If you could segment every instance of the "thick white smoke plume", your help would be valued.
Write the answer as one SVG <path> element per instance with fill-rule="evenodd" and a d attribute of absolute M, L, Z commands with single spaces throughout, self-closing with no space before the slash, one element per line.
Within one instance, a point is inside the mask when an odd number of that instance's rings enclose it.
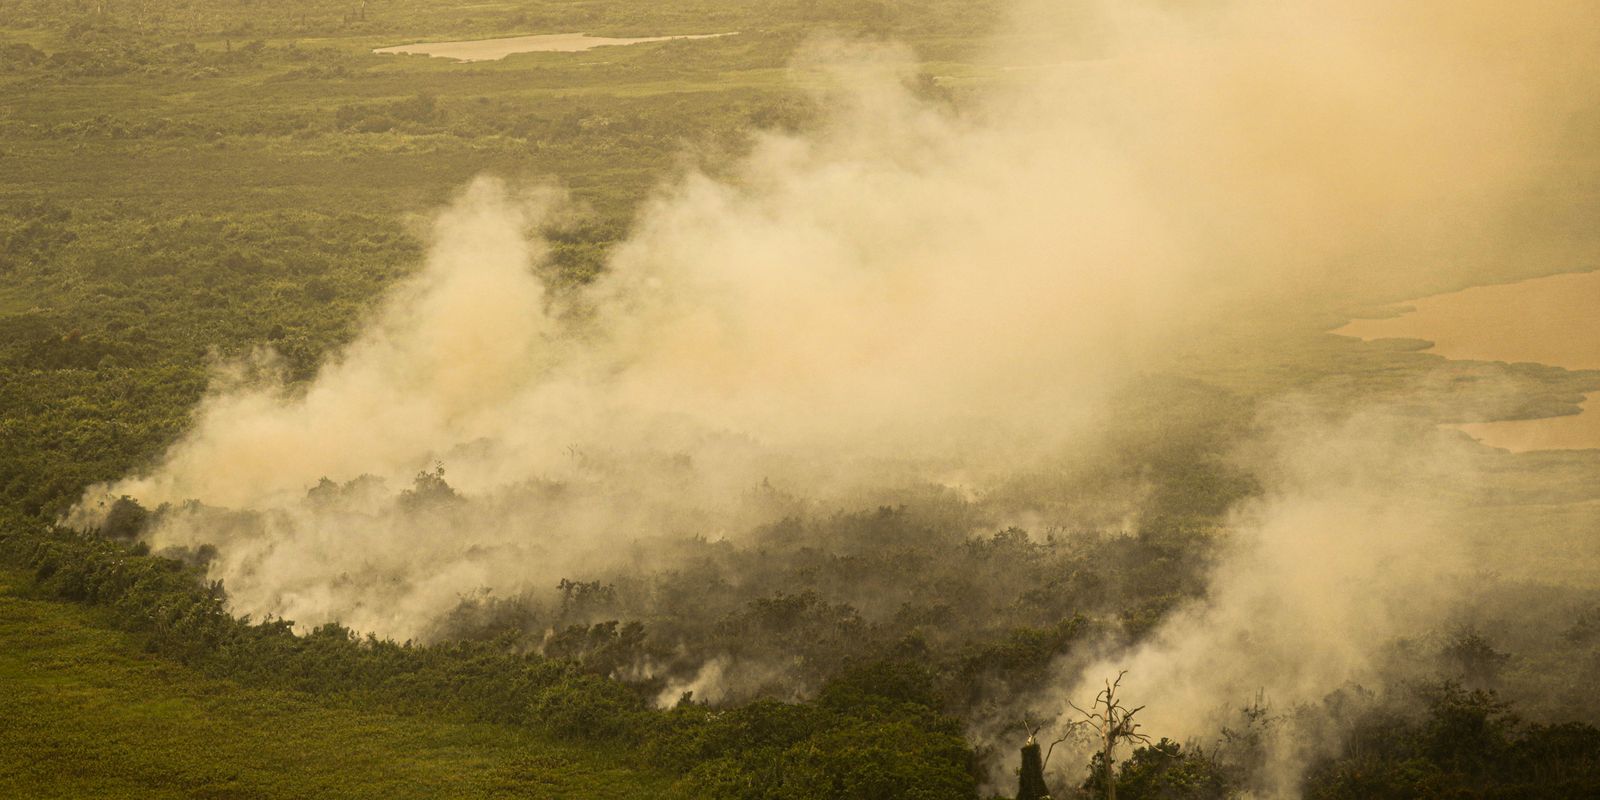
<path fill-rule="evenodd" d="M 1035 699 L 1034 718 L 1055 719 L 1060 731 L 1079 716 L 1067 703 L 1087 707 L 1104 684 L 1125 670 L 1121 694 L 1130 707 L 1145 706 L 1138 720 L 1150 733 L 1214 748 L 1224 725 L 1240 728 L 1239 709 L 1259 700 L 1279 716 L 1320 702 L 1331 693 L 1352 684 L 1379 687 L 1394 676 L 1381 654 L 1400 637 L 1414 636 L 1438 625 L 1469 588 L 1464 581 L 1472 566 L 1459 526 L 1477 491 L 1469 444 L 1461 438 L 1398 423 L 1393 415 L 1365 413 L 1352 418 L 1316 421 L 1302 415 L 1273 419 L 1274 434 L 1253 457 L 1268 490 L 1233 513 L 1228 554 L 1214 571 L 1210 594 L 1172 613 L 1135 648 L 1113 652 L 1085 666 L 1081 657 L 1063 666 L 1063 674 L 1080 676 L 1061 685 L 1062 694 Z M 1330 743 L 1300 730 L 1265 741 L 1263 779 L 1268 796 L 1295 796 L 1303 758 Z"/>
<path fill-rule="evenodd" d="M 824 121 L 808 134 L 760 134 L 742 160 L 677 178 L 654 194 L 594 285 L 570 293 L 548 293 L 537 276 L 546 251 L 534 232 L 562 197 L 479 179 L 437 217 L 426 265 L 382 304 L 368 328 L 303 387 L 241 379 L 219 382 L 188 433 L 153 472 L 97 489 L 79 511 L 87 517 L 101 496 L 130 495 L 147 505 L 201 501 L 163 516 L 154 544 L 219 547 L 212 569 L 240 611 L 413 637 L 468 592 L 550 586 L 575 564 L 625 562 L 628 542 L 655 535 L 730 536 L 792 510 L 755 487 L 842 506 L 914 481 L 949 484 L 977 494 L 1066 450 L 1093 451 L 1110 395 L 1132 376 L 1169 370 L 1178 351 L 1192 374 L 1243 326 L 1264 336 L 1340 303 L 1392 300 L 1532 250 L 1505 222 L 1572 144 L 1568 129 L 1593 85 L 1598 6 L 1579 1 L 1528 7 L 1470 2 L 1230 2 L 1200 12 L 1157 3 L 1085 4 L 1069 47 L 1013 36 L 990 57 L 996 78 L 952 106 L 914 91 L 918 67 L 908 50 L 884 44 L 813 45 L 796 59 L 802 75 L 825 74 Z M 1434 458 L 1359 425 L 1330 434 L 1290 424 L 1263 473 L 1267 497 L 1235 514 L 1236 558 L 1219 569 L 1209 603 L 1180 613 L 1145 650 L 1119 657 L 1160 730 L 1193 731 L 1214 707 L 1265 685 L 1286 699 L 1308 697 L 1356 676 L 1383 638 L 1431 611 L 1437 577 L 1450 571 L 1449 500 L 1418 490 L 1442 472 Z M 438 462 L 464 503 L 439 484 L 412 478 Z"/>

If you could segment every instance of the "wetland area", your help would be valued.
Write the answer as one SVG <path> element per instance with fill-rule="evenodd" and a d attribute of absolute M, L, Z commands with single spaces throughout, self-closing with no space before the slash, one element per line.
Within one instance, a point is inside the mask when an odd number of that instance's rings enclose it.
<path fill-rule="evenodd" d="M 1474 287 L 1409 301 L 1392 317 L 1353 320 L 1333 333 L 1365 339 L 1417 339 L 1432 342 L 1428 351 L 1453 360 L 1529 362 L 1575 370 L 1600 370 L 1600 271 L 1561 274 L 1509 283 Z M 1487 445 L 1516 452 L 1535 450 L 1600 448 L 1600 413 L 1596 413 L 1594 396 L 1584 397 L 1581 413 L 1533 419 L 1510 419 L 1452 425 Z"/>
<path fill-rule="evenodd" d="M 0 0 L 0 741 L 0 797 L 508 797 L 847 800 L 1600 797 L 1600 271 L 1600 181 L 1600 3 L 1425 0 L 1036 2 L 1032 0 L 228 0 Z"/>

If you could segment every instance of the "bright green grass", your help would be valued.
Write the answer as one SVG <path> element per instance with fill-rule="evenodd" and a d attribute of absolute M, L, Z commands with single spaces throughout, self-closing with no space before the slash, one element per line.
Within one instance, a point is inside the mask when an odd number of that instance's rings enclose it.
<path fill-rule="evenodd" d="M 96 610 L 58 602 L 27 599 L 18 592 L 27 580 L 15 571 L 0 571 L 0 798 L 311 798 L 500 797 L 583 798 L 658 797 L 668 793 L 667 779 L 621 767 L 615 754 L 555 742 L 511 727 L 452 723 L 326 707 L 294 693 L 245 689 L 142 654 L 137 637 L 107 628 Z"/>

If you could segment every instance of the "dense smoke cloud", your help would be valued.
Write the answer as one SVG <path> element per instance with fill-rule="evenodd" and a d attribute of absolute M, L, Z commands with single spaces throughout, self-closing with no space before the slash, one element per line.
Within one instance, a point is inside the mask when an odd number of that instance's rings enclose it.
<path fill-rule="evenodd" d="M 414 637 L 467 593 L 545 587 L 585 564 L 624 564 L 629 542 L 657 535 L 733 536 L 810 504 L 870 504 L 913 482 L 948 485 L 975 497 L 1069 451 L 1094 454 L 1115 411 L 1106 401 L 1136 376 L 1221 359 L 1236 328 L 1264 334 L 1336 304 L 1398 299 L 1531 250 L 1504 222 L 1530 210 L 1523 197 L 1573 145 L 1569 129 L 1595 76 L 1597 13 L 1585 2 L 1514 8 L 1496 3 L 1234 3 L 1194 12 L 1156 3 L 1085 6 L 1059 49 L 1014 36 L 992 58 L 1012 68 L 953 106 L 919 89 L 913 56 L 895 45 L 823 42 L 797 56 L 796 73 L 817 81 L 824 120 L 807 134 L 761 133 L 738 162 L 680 176 L 656 192 L 595 283 L 570 293 L 548 292 L 538 276 L 547 255 L 535 231 L 563 207 L 560 192 L 478 180 L 437 217 L 426 264 L 385 301 L 363 333 L 303 387 L 263 380 L 270 356 L 217 383 L 190 431 L 152 472 L 95 490 L 78 512 L 88 519 L 100 497 L 128 494 L 148 505 L 201 501 L 163 514 L 155 545 L 218 546 L 211 574 L 224 580 L 236 609 Z M 1230 516 L 1236 542 L 1207 602 L 1179 612 L 1147 646 L 1086 670 L 1086 681 L 1122 664 L 1161 731 L 1194 732 L 1218 706 L 1263 686 L 1290 703 L 1358 677 L 1383 639 L 1429 618 L 1455 563 L 1444 537 L 1454 498 L 1418 489 L 1460 474 L 1452 461 L 1363 417 L 1343 427 L 1275 421 L 1269 455 L 1255 460 L 1267 495 Z"/>
<path fill-rule="evenodd" d="M 1272 414 L 1270 433 L 1247 454 L 1268 490 L 1232 511 L 1227 554 L 1212 574 L 1209 594 L 1175 611 L 1135 647 L 1114 650 L 1085 665 L 1081 657 L 1062 665 L 1062 693 L 1034 699 L 1033 717 L 1051 720 L 1062 730 L 1078 716 L 1067 701 L 1086 707 L 1106 682 L 1126 670 L 1121 693 L 1129 706 L 1145 706 L 1139 721 L 1151 733 L 1213 747 L 1223 726 L 1241 727 L 1238 711 L 1256 701 L 1278 716 L 1313 709 L 1330 693 L 1353 684 L 1379 688 L 1396 676 L 1383 654 L 1396 639 L 1431 631 L 1468 592 L 1465 577 L 1473 566 L 1459 528 L 1478 491 L 1469 442 L 1371 410 L 1346 419 L 1318 419 L 1303 412 Z M 1269 796 L 1293 796 L 1304 757 L 1332 744 L 1299 730 L 1266 742 L 1264 780 Z"/>

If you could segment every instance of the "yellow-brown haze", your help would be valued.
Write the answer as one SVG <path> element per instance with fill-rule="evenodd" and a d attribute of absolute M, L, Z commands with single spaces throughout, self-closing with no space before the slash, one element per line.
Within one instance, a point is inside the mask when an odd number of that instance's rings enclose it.
<path fill-rule="evenodd" d="M 797 65 L 833 76 L 818 97 L 829 118 L 816 133 L 759 135 L 749 154 L 715 174 L 692 172 L 658 190 L 596 283 L 571 296 L 548 294 L 535 275 L 544 247 L 526 232 L 560 202 L 557 193 L 478 180 L 439 215 L 426 265 L 386 301 L 364 333 L 305 386 L 222 381 L 158 469 L 91 492 L 78 514 L 88 520 L 101 496 L 129 494 L 148 504 L 189 500 L 262 514 L 230 527 L 209 511 L 168 514 L 155 543 L 219 545 L 214 569 L 241 612 L 282 614 L 308 625 L 334 618 L 388 635 L 414 635 L 469 590 L 540 584 L 642 532 L 733 534 L 778 512 L 742 494 L 765 478 L 798 496 L 841 499 L 908 480 L 951 481 L 977 493 L 1067 448 L 1092 452 L 1109 397 L 1130 375 L 1164 370 L 1169 349 L 1236 322 L 1290 318 L 1331 303 L 1398 298 L 1503 261 L 1568 257 L 1583 243 L 1529 237 L 1504 221 L 1544 211 L 1527 191 L 1588 146 L 1571 131 L 1592 104 L 1600 10 L 1588 3 L 1237 3 L 1195 12 L 1157 3 L 1086 5 L 1094 53 L 1031 54 L 1049 67 L 986 89 L 955 112 L 906 89 L 916 64 L 893 44 L 820 42 L 798 55 Z M 1248 548 L 1219 572 L 1211 604 L 1186 612 L 1183 623 L 1208 634 L 1113 659 L 1203 695 L 1230 692 L 1264 674 L 1294 676 L 1293 689 L 1340 679 L 1395 625 L 1343 626 L 1404 595 L 1431 609 L 1448 556 L 1415 571 L 1386 568 L 1437 542 L 1390 522 L 1418 511 L 1407 480 L 1330 479 L 1322 469 L 1264 471 L 1270 503 L 1235 515 Z M 440 459 L 469 510 L 405 513 L 382 493 L 347 492 L 334 509 L 309 507 L 304 492 L 321 475 L 343 482 L 367 473 L 400 484 Z M 1259 634 L 1281 644 L 1300 618 L 1330 620 L 1338 659 L 1316 648 L 1245 646 L 1228 625 L 1264 602 L 1288 614 Z M 1275 425 L 1281 453 L 1299 454 L 1326 426 Z M 1335 426 L 1371 452 L 1392 453 L 1393 435 Z M 1173 730 L 1197 724 L 1204 697 L 1171 704 Z M 1254 583 L 1245 576 L 1292 567 L 1312 569 L 1306 579 Z M 1219 662 L 1239 681 L 1194 681 L 1193 672 Z M 576 500 L 550 501 L 551 482 L 582 486 Z"/>

